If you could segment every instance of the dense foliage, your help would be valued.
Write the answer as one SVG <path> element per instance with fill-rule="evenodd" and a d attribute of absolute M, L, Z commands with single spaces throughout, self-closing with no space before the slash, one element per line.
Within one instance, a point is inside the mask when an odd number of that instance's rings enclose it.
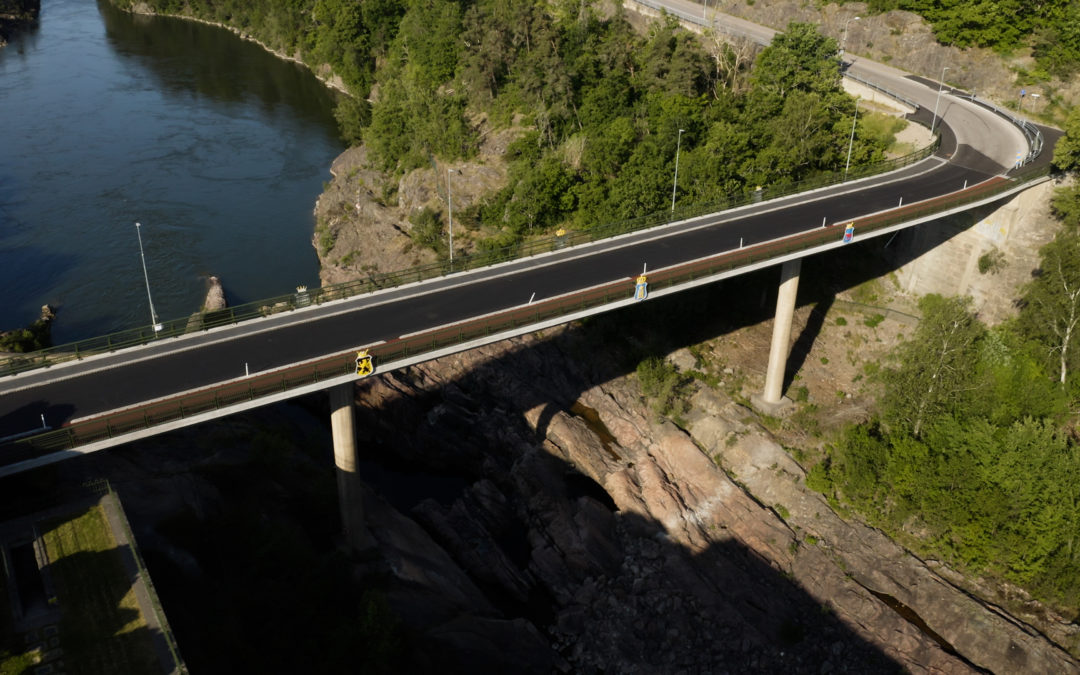
<path fill-rule="evenodd" d="M 842 89 L 835 42 L 808 24 L 792 24 L 751 65 L 750 50 L 682 31 L 673 17 L 654 23 L 645 36 L 633 29 L 619 6 L 611 16 L 601 16 L 595 0 L 386 0 L 358 3 L 347 0 L 269 0 L 252 9 L 245 0 L 150 0 L 157 11 L 192 13 L 236 26 L 286 53 L 299 52 L 308 64 L 328 63 L 355 95 L 342 101 L 336 115 L 347 141 L 364 142 L 374 163 L 391 173 L 474 156 L 484 135 L 509 126 L 520 131 L 508 150 L 509 184 L 478 208 L 461 214 L 463 224 L 481 224 L 489 246 L 497 246 L 562 225 L 586 226 L 670 209 L 677 159 L 679 172 L 674 198 L 681 204 L 719 201 L 740 190 L 797 181 L 844 168 L 855 103 Z M 894 132 L 863 109 L 857 122 L 852 165 L 880 159 Z"/>
<path fill-rule="evenodd" d="M 894 350 L 892 363 L 879 371 L 882 393 L 878 416 L 868 424 L 847 429 L 808 477 L 808 485 L 846 501 L 894 533 L 915 534 L 914 544 L 976 572 L 993 574 L 1019 584 L 1074 611 L 1080 608 L 1080 455 L 1073 410 L 1080 396 L 1080 238 L 1075 189 L 1061 188 L 1056 200 L 1068 204 L 1059 234 L 1041 250 L 1041 266 L 1023 291 L 1018 319 L 990 330 L 975 316 L 967 299 L 928 296 L 921 301 L 922 321 L 911 339 Z M 1059 169 L 1080 171 L 1080 114 L 1074 111 L 1054 159 Z"/>
<path fill-rule="evenodd" d="M 961 47 L 978 46 L 1009 50 L 1021 45 L 1030 45 L 1040 65 L 1050 73 L 1064 75 L 1075 71 L 1080 64 L 1080 0 L 868 0 L 869 10 L 879 12 L 900 9 L 920 14 L 931 25 L 940 43 Z"/>

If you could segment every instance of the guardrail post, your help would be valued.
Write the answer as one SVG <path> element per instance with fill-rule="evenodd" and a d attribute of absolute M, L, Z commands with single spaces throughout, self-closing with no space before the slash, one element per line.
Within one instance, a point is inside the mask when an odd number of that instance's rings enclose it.
<path fill-rule="evenodd" d="M 358 461 L 355 428 L 354 400 L 355 388 L 352 381 L 329 390 L 334 456 L 337 479 L 340 513 L 346 542 L 355 550 L 364 550 L 374 547 L 375 541 L 364 523 L 363 512 L 363 487 L 355 474 Z"/>

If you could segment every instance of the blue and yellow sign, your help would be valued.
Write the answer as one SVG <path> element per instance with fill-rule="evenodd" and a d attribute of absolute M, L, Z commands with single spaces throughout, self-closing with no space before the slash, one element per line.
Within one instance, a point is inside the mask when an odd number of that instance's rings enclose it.
<path fill-rule="evenodd" d="M 846 244 L 853 240 L 854 232 L 854 222 L 848 224 L 845 228 L 843 240 Z"/>
<path fill-rule="evenodd" d="M 359 377 L 365 377 L 371 375 L 374 371 L 374 367 L 373 356 L 369 354 L 367 350 L 362 350 L 357 352 L 356 362 L 356 375 Z"/>
<path fill-rule="evenodd" d="M 647 276 L 643 274 L 636 278 L 635 292 L 634 296 L 637 301 L 646 300 L 648 292 L 647 287 Z"/>

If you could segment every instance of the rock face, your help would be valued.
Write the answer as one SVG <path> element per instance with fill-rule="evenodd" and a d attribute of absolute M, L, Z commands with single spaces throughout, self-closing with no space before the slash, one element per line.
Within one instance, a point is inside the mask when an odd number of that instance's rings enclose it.
<path fill-rule="evenodd" d="M 476 629 L 480 617 L 500 627 L 500 639 L 518 639 L 532 660 L 516 664 L 528 672 L 813 672 L 867 672 L 903 668 L 913 672 L 1080 672 L 1075 661 L 1032 629 L 956 588 L 927 565 L 871 529 L 844 521 L 803 484 L 802 469 L 758 428 L 748 411 L 707 388 L 696 394 L 686 431 L 652 419 L 641 401 L 636 381 L 602 358 L 580 359 L 591 347 L 571 328 L 552 339 L 520 338 L 367 380 L 358 387 L 360 443 L 373 455 L 385 454 L 464 477 L 469 485 L 452 501 L 423 500 L 410 514 L 432 538 L 428 545 L 391 546 L 384 506 L 373 510 L 367 522 L 391 561 L 451 558 L 473 583 L 450 582 L 456 604 L 481 589 L 485 597 L 468 622 Z M 451 630 L 440 615 L 400 596 L 402 611 L 457 653 L 483 653 L 476 632 Z M 390 566 L 411 579 L 401 562 Z"/>
<path fill-rule="evenodd" d="M 484 195 L 492 193 L 506 184 L 507 168 L 503 159 L 507 145 L 520 135 L 522 128 L 512 127 L 491 132 L 483 131 L 480 150 L 472 161 L 416 169 L 395 180 L 370 165 L 364 146 L 351 148 L 335 159 L 331 169 L 333 179 L 319 198 L 315 208 L 317 224 L 313 242 L 320 260 L 320 277 L 323 285 L 352 280 L 371 273 L 396 271 L 436 261 L 435 251 L 415 243 L 411 236 L 413 215 L 425 208 L 436 213 L 445 233 L 450 224 L 447 183 L 449 179 L 455 226 L 455 252 L 469 251 L 471 247 L 471 232 L 460 217 Z M 486 129 L 484 121 L 479 120 L 480 129 Z"/>
<path fill-rule="evenodd" d="M 224 289 L 219 278 L 215 276 L 210 276 L 208 280 L 208 290 L 204 301 L 202 311 L 207 312 L 218 311 L 226 308 L 227 306 Z"/>
<path fill-rule="evenodd" d="M 900 267 L 895 274 L 903 290 L 917 296 L 933 293 L 948 295 L 971 295 L 981 319 L 993 325 L 1018 314 L 1019 292 L 1040 265 L 1039 250 L 1050 241 L 1061 227 L 1050 211 L 1052 192 L 1058 186 L 1053 182 L 1044 182 L 1015 196 L 1006 203 L 943 219 L 905 231 L 892 248 L 892 257 Z"/>

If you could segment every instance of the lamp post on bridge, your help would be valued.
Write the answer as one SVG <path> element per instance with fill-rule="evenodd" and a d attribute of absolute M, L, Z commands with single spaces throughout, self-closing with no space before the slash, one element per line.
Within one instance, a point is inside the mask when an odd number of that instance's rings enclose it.
<path fill-rule="evenodd" d="M 947 66 L 943 67 L 941 76 L 939 80 L 939 88 L 935 102 L 935 106 L 933 116 L 931 130 L 930 129 L 932 135 L 936 127 L 937 117 L 937 113 L 941 95 L 945 73 L 950 68 Z"/>
<path fill-rule="evenodd" d="M 160 331 L 164 328 L 159 322 L 152 301 L 145 258 L 141 236 L 141 224 L 137 221 L 135 224 L 136 227 L 142 265 L 147 292 L 150 311 L 152 319 L 152 326 L 155 333 Z"/>
<path fill-rule="evenodd" d="M 846 42 L 848 34 L 848 29 L 851 22 L 860 20 L 861 16 L 856 16 L 851 18 L 850 18 L 845 22 L 844 27 L 840 49 L 840 56 L 842 60 L 846 52 Z"/>
<path fill-rule="evenodd" d="M 671 212 L 673 213 L 675 206 L 679 160 L 679 155 L 681 148 L 681 136 L 684 132 L 684 129 L 678 129 L 677 149 L 675 170 L 671 206 Z"/>

